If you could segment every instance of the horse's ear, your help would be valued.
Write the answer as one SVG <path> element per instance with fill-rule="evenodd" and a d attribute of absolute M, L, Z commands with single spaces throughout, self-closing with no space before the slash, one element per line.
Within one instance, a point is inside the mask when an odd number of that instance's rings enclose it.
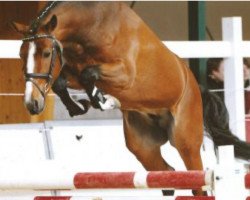
<path fill-rule="evenodd" d="M 10 27 L 11 27 L 16 31 L 19 33 L 24 34 L 26 34 L 29 30 L 29 26 L 24 25 L 16 22 L 12 22 L 8 23 Z"/>
<path fill-rule="evenodd" d="M 50 20 L 45 26 L 46 30 L 49 32 L 51 32 L 56 28 L 57 24 L 57 19 L 56 15 L 53 15 Z"/>

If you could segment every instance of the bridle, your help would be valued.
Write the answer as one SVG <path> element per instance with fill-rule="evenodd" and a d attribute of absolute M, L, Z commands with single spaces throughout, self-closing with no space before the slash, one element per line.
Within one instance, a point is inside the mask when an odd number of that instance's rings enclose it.
<path fill-rule="evenodd" d="M 63 64 L 62 53 L 63 51 L 62 46 L 60 43 L 54 36 L 46 34 L 39 34 L 27 37 L 26 37 L 22 39 L 23 42 L 27 42 L 34 41 L 38 39 L 42 39 L 43 38 L 52 40 L 52 52 L 49 70 L 48 73 L 29 73 L 25 72 L 25 80 L 28 81 L 32 82 L 39 91 L 44 98 L 49 89 L 49 86 L 52 82 L 53 78 L 52 74 L 55 66 L 56 57 L 57 55 L 59 56 L 61 68 L 62 68 Z M 44 79 L 46 80 L 46 84 L 44 89 L 41 89 L 37 83 L 34 79 Z"/>

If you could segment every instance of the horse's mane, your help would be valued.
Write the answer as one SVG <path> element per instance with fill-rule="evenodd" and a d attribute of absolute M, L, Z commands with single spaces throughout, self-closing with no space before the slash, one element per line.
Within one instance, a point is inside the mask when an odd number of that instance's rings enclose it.
<path fill-rule="evenodd" d="M 30 29 L 29 28 L 30 32 L 30 33 L 34 33 L 38 30 L 37 29 L 43 20 L 45 18 L 46 18 L 53 8 L 54 8 L 59 4 L 63 2 L 59 1 L 51 1 L 49 2 L 48 2 L 44 8 L 39 12 L 38 17 L 31 22 Z"/>

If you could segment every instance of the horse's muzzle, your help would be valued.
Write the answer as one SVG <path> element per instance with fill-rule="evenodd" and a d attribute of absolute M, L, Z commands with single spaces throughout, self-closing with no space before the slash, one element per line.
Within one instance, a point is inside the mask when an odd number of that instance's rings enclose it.
<path fill-rule="evenodd" d="M 26 106 L 31 115 L 36 115 L 41 113 L 44 109 L 44 101 L 32 100 L 28 102 L 26 102 Z"/>

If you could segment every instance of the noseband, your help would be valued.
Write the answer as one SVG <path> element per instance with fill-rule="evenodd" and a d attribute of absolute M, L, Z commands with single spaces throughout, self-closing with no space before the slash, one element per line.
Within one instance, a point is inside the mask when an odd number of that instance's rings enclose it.
<path fill-rule="evenodd" d="M 45 34 L 40 34 L 42 35 L 36 35 L 28 37 L 22 39 L 23 43 L 24 42 L 36 41 L 34 40 L 45 38 L 43 39 L 48 39 L 52 40 L 52 45 L 53 43 L 52 49 L 52 53 L 50 65 L 48 73 L 25 73 L 25 80 L 28 81 L 32 82 L 37 88 L 44 98 L 46 93 L 47 93 L 49 84 L 51 84 L 53 78 L 52 75 L 55 66 L 56 56 L 58 54 L 60 61 L 61 67 L 63 66 L 62 53 L 62 48 L 59 42 L 54 36 Z M 40 88 L 34 79 L 45 79 L 47 82 L 44 90 Z"/>

